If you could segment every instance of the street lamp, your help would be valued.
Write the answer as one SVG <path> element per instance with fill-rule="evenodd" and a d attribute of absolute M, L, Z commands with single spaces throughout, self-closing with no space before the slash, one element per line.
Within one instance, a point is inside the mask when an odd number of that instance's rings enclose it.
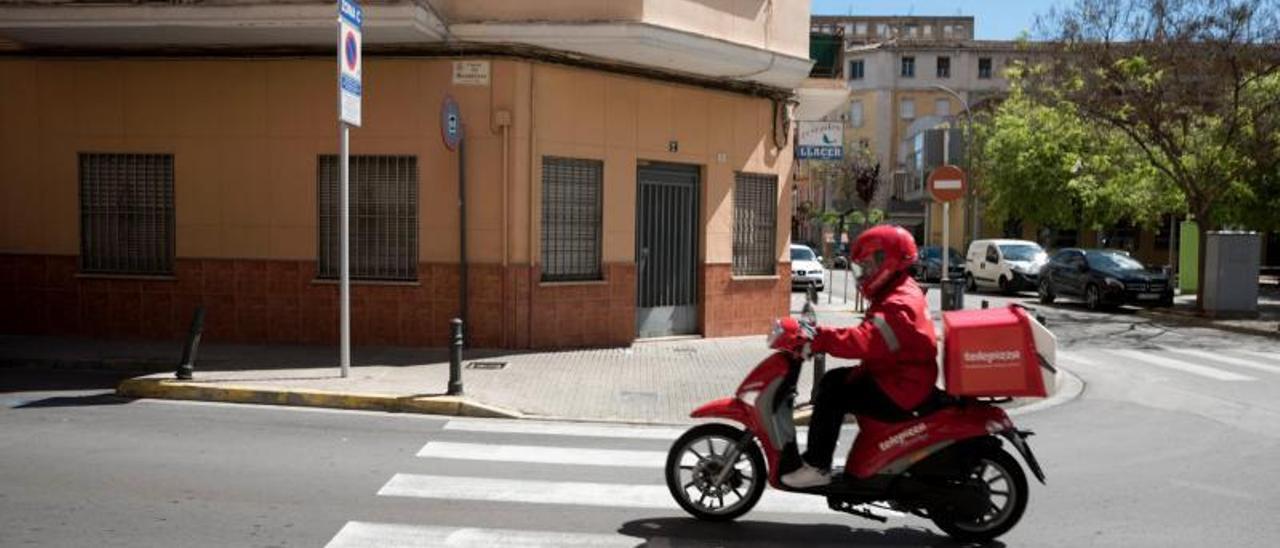
<path fill-rule="evenodd" d="M 964 132 L 964 169 L 967 176 L 971 176 L 970 171 L 971 164 L 970 160 L 971 150 L 971 131 L 972 119 L 968 101 L 953 89 L 941 84 L 933 84 L 929 87 L 949 94 L 960 102 L 963 108 L 966 121 Z M 976 206 L 973 199 L 973 186 L 968 184 L 965 191 L 966 221 L 966 241 L 971 241 L 976 238 Z"/>

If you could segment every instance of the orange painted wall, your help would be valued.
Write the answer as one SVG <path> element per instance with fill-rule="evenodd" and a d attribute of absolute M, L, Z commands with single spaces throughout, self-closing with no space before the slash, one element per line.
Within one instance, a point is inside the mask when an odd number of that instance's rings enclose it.
<path fill-rule="evenodd" d="M 492 345 L 517 346 L 617 343 L 634 324 L 611 324 L 608 333 L 594 333 L 586 324 L 572 338 L 536 336 L 531 309 L 596 293 L 538 283 L 529 262 L 537 262 L 541 157 L 549 154 L 605 160 L 604 257 L 607 289 L 598 292 L 600 302 L 622 307 L 634 292 L 634 201 L 636 165 L 647 160 L 699 165 L 703 176 L 702 252 L 705 264 L 728 266 L 732 255 L 732 184 L 734 170 L 780 174 L 777 243 L 780 270 L 784 269 L 790 206 L 785 175 L 790 171 L 792 149 L 771 144 L 772 109 L 769 100 L 590 70 L 494 58 L 490 86 L 453 86 L 450 59 L 370 58 L 365 61 L 364 125 L 351 133 L 352 154 L 416 154 L 419 168 L 420 286 L 445 276 L 425 273 L 457 263 L 457 153 L 447 152 L 440 139 L 439 104 L 447 92 L 459 101 L 467 133 L 469 261 L 479 265 L 471 275 L 473 310 L 489 306 L 484 321 L 498 327 L 481 337 Z M 0 255 L 75 256 L 79 251 L 77 154 L 81 152 L 172 153 L 175 159 L 176 250 L 178 259 L 287 261 L 314 264 L 316 253 L 316 157 L 337 152 L 335 71 L 330 59 L 9 59 L 0 65 L 0 201 Z M 493 117 L 501 109 L 512 113 L 507 152 L 508 210 L 502 210 L 503 132 Z M 785 272 L 775 279 L 749 282 L 756 292 L 763 283 L 774 296 L 787 291 Z M 429 288 L 442 317 L 447 316 L 448 291 Z M 395 340 L 414 343 L 423 339 L 406 335 Z M 668 152 L 669 141 L 679 142 L 679 152 Z M 708 324 L 707 335 L 724 330 Z"/>

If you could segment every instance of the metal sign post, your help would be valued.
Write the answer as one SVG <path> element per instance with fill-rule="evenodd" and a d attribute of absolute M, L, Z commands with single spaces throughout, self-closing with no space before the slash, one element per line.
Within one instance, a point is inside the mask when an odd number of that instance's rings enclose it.
<path fill-rule="evenodd" d="M 349 239 L 349 130 L 351 126 L 359 127 L 361 123 L 361 108 L 362 86 L 361 82 L 362 54 L 361 50 L 363 13 L 357 0 L 340 0 L 338 4 L 339 11 L 338 26 L 339 101 L 340 181 L 339 195 L 340 207 L 340 266 L 339 302 L 340 316 L 340 363 L 341 377 L 348 378 L 350 369 L 350 306 Z"/>
<path fill-rule="evenodd" d="M 441 106 L 441 134 L 443 142 L 448 150 L 458 152 L 458 166 L 459 248 L 459 311 L 463 329 L 462 336 L 465 342 L 468 315 L 467 297 L 468 293 L 468 273 L 466 231 L 467 226 L 466 213 L 466 162 L 464 134 L 459 105 L 451 95 L 446 95 Z"/>
<path fill-rule="evenodd" d="M 949 228 L 949 203 L 963 196 L 966 185 L 966 174 L 960 168 L 950 165 L 944 165 L 933 170 L 928 177 L 928 188 L 932 196 L 943 204 L 942 220 L 943 230 L 943 243 L 941 251 L 941 310 L 953 310 L 963 308 L 963 294 L 955 285 L 962 284 L 963 280 L 951 280 L 949 269 L 950 239 Z"/>

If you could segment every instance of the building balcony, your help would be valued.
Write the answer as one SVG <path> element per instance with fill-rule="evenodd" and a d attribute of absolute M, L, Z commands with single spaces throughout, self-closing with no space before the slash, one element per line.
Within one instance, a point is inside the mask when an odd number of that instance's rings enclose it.
<path fill-rule="evenodd" d="M 372 0 L 364 2 L 364 44 L 370 50 L 430 46 L 456 46 L 468 43 L 529 46 L 570 53 L 594 60 L 641 66 L 710 78 L 753 82 L 791 90 L 808 76 L 809 0 L 736 0 L 728 3 L 697 0 L 562 0 L 550 2 L 495 0 Z M 336 42 L 336 4 L 328 0 L 205 0 L 196 2 L 140 3 L 130 0 L 59 1 L 25 0 L 0 4 L 0 44 L 19 50 L 114 50 L 125 49 L 238 50 L 329 48 Z"/>

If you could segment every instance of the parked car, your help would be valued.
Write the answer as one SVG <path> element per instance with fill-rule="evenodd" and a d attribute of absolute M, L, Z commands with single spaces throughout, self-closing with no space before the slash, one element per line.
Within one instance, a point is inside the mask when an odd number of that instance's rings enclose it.
<path fill-rule="evenodd" d="M 1032 241 L 1008 239 L 974 240 L 970 245 L 965 259 L 965 272 L 966 286 L 969 291 L 975 291 L 980 288 L 996 288 L 1005 293 L 1037 289 L 1040 269 L 1048 260 L 1047 255 L 1040 245 Z"/>
<path fill-rule="evenodd" d="M 819 290 L 824 289 L 825 270 L 821 263 L 819 258 L 812 249 L 805 245 L 791 244 L 790 249 L 792 276 L 792 289 L 804 287 L 814 286 Z"/>
<path fill-rule="evenodd" d="M 911 274 L 916 280 L 924 282 L 938 281 L 942 279 L 942 258 L 940 246 L 922 246 L 919 251 L 918 261 L 911 266 Z M 952 279 L 960 279 L 964 277 L 964 257 L 953 248 L 948 248 L 948 270 Z"/>
<path fill-rule="evenodd" d="M 1130 304 L 1144 306 L 1171 306 L 1173 302 L 1173 289 L 1166 272 L 1147 269 L 1143 264 L 1121 251 L 1111 250 L 1070 248 L 1057 251 L 1041 271 L 1038 292 L 1041 303 L 1049 304 L 1059 297 L 1072 297 L 1082 299 L 1091 310 L 1122 304 Z"/>

